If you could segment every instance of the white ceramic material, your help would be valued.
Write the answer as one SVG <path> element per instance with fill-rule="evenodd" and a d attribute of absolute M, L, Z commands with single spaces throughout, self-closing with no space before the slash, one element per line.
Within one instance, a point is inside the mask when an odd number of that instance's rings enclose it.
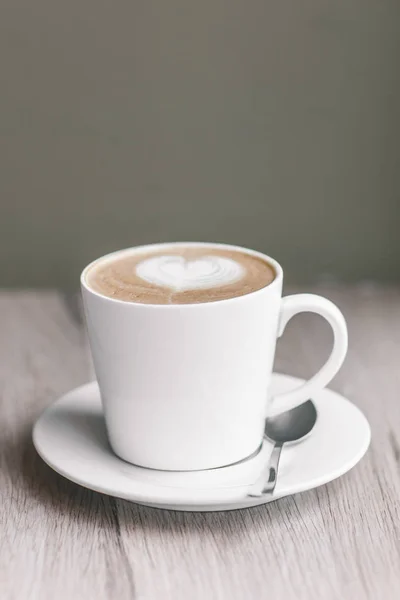
<path fill-rule="evenodd" d="M 347 333 L 345 321 L 339 309 L 327 299 L 309 293 L 282 298 L 283 271 L 276 261 L 259 253 L 238 247 L 213 244 L 214 248 L 239 250 L 266 259 L 276 269 L 276 278 L 270 285 L 250 294 L 225 300 L 198 304 L 174 305 L 154 305 L 125 302 L 100 295 L 89 288 L 86 281 L 87 266 L 81 277 L 84 305 L 95 369 L 100 388 L 111 446 L 120 457 L 135 464 L 155 469 L 176 470 L 195 470 L 219 467 L 240 461 L 254 453 L 261 443 L 265 416 L 281 412 L 283 404 L 292 407 L 304 401 L 326 386 L 341 366 L 347 350 Z M 277 339 L 292 316 L 303 311 L 318 313 L 328 320 L 335 334 L 332 355 L 318 373 L 310 380 L 284 396 L 274 398 L 268 393 Z M 148 278 L 179 277 L 181 287 L 198 287 L 190 279 L 183 281 L 177 269 L 172 273 L 146 264 L 143 269 Z M 125 254 L 155 249 L 175 247 L 180 244 L 160 244 L 122 251 L 99 260 L 106 261 Z M 224 278 L 229 272 L 229 265 L 218 265 Z M 203 265 L 192 265 L 191 278 L 195 280 L 197 271 Z"/>
<path fill-rule="evenodd" d="M 207 471 L 187 472 L 174 472 L 151 470 L 132 465 L 118 458 L 111 450 L 108 443 L 98 387 L 95 382 L 72 391 L 58 400 L 42 414 L 35 426 L 33 436 L 35 447 L 43 459 L 55 470 L 69 479 L 90 489 L 139 503 L 162 508 L 196 511 L 226 510 L 258 505 L 292 494 L 310 489 L 335 479 L 353 467 L 366 452 L 370 439 L 370 429 L 366 419 L 360 410 L 342 396 L 328 389 L 320 391 L 313 397 L 318 413 L 317 422 L 311 434 L 304 440 L 295 444 L 285 444 L 282 452 L 276 489 L 273 496 L 250 499 L 247 495 L 269 457 L 273 445 L 265 443 L 261 452 L 253 458 L 236 465 Z M 303 382 L 291 377 L 273 374 L 272 379 L 272 392 L 279 393 L 292 389 Z"/>

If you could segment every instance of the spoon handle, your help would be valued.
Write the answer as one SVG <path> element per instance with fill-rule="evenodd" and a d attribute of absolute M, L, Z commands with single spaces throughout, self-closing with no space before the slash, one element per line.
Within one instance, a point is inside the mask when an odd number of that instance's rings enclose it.
<path fill-rule="evenodd" d="M 254 497 L 260 497 L 267 494 L 272 494 L 276 486 L 279 464 L 283 443 L 280 442 L 276 442 L 272 451 L 269 462 L 254 485 L 253 486 L 249 496 Z"/>

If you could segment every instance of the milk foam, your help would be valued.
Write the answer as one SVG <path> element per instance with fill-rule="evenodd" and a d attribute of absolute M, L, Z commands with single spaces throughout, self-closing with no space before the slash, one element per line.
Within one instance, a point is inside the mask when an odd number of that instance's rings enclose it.
<path fill-rule="evenodd" d="M 150 257 L 137 264 L 136 269 L 137 276 L 151 284 L 168 288 L 175 291 L 182 291 L 217 287 L 233 283 L 240 280 L 245 274 L 245 270 L 240 264 L 229 258 L 216 256 L 206 256 L 192 260 L 188 260 L 178 255 L 168 255 Z"/>

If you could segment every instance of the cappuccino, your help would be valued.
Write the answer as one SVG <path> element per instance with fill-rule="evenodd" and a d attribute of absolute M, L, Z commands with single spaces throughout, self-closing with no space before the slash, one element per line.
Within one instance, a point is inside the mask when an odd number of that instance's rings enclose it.
<path fill-rule="evenodd" d="M 264 259 L 258 256 L 228 247 L 204 244 L 172 244 L 145 247 L 126 251 L 96 261 L 89 269 L 86 275 L 86 282 L 91 289 L 104 296 L 127 302 L 150 304 L 192 304 L 210 302 L 232 298 L 248 294 L 269 285 L 276 277 L 275 269 Z"/>

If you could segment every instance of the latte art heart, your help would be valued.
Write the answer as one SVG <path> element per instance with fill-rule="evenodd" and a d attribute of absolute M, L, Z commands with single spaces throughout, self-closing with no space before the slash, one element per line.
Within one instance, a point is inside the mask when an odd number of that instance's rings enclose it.
<path fill-rule="evenodd" d="M 86 283 L 96 292 L 116 300 L 135 303 L 161 305 L 196 304 L 220 301 L 245 295 L 269 285 L 275 278 L 276 274 L 272 266 L 260 256 L 244 251 L 233 249 L 220 244 L 187 244 L 179 243 L 139 249 L 130 249 L 101 259 L 93 264 L 86 275 Z"/>
<path fill-rule="evenodd" d="M 238 281 L 243 277 L 245 272 L 242 266 L 230 258 L 215 256 L 206 256 L 192 260 L 188 260 L 178 255 L 149 257 L 136 265 L 136 275 L 151 284 L 168 288 L 177 291 L 204 289 L 225 285 Z"/>

